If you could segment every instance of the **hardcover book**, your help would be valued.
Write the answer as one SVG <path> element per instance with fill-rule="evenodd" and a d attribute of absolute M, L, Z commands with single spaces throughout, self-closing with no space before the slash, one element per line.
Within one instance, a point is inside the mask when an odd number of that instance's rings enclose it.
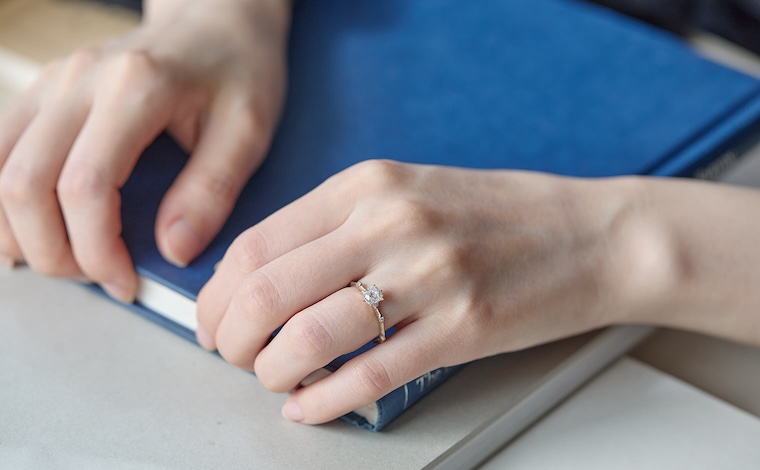
<path fill-rule="evenodd" d="M 249 181 L 228 223 L 208 249 L 186 269 L 177 268 L 164 261 L 156 248 L 153 229 L 158 202 L 188 157 L 165 135 L 147 149 L 123 190 L 123 234 L 144 283 L 134 310 L 194 341 L 194 300 L 234 237 L 305 193 L 335 173 L 363 159 L 388 158 L 409 162 L 479 168 L 518 169 L 590 177 L 630 174 L 709 177 L 736 159 L 760 132 L 760 82 L 702 58 L 674 36 L 602 8 L 572 0 L 481 0 L 476 3 L 458 0 L 386 0 L 379 2 L 327 0 L 296 3 L 290 45 L 290 84 L 286 109 L 266 162 Z M 349 422 L 378 431 L 458 368 L 449 368 L 433 372 L 397 390 L 375 404 L 344 417 Z M 632 345 L 631 341 L 607 342 L 605 348 L 578 357 L 596 365 L 577 373 L 589 376 Z M 346 356 L 330 365 L 339 368 Z"/>

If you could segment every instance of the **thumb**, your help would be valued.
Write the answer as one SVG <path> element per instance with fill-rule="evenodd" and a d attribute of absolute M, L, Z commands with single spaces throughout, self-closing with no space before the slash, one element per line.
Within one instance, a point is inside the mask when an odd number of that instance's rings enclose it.
<path fill-rule="evenodd" d="M 252 110 L 241 102 L 232 102 L 214 106 L 190 159 L 165 196 L 159 209 L 156 224 L 156 238 L 159 249 L 168 262 L 183 267 L 188 264 L 204 250 L 226 221 L 242 189 L 252 174 L 260 165 L 269 146 L 274 129 L 276 118 Z"/>

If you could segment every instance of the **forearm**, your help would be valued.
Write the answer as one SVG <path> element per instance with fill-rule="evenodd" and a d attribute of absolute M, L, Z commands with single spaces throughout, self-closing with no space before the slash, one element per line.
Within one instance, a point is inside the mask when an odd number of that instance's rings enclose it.
<path fill-rule="evenodd" d="M 289 26 L 292 10 L 293 0 L 218 0 L 212 3 L 205 0 L 196 1 L 178 0 L 144 0 L 144 23 L 159 23 L 170 22 L 185 14 L 194 12 L 200 6 L 202 16 L 210 21 L 216 19 L 254 21 L 258 27 L 262 27 L 260 23 L 267 23 L 271 26 L 287 33 Z"/>
<path fill-rule="evenodd" d="M 760 248 L 757 243 L 760 238 L 760 191 L 704 182 L 680 180 L 645 179 L 613 182 L 626 186 L 632 204 L 622 214 L 615 238 L 621 262 L 615 271 L 622 288 L 619 292 L 624 300 L 624 317 L 626 321 L 648 323 L 696 331 L 753 344 L 760 344 Z"/>

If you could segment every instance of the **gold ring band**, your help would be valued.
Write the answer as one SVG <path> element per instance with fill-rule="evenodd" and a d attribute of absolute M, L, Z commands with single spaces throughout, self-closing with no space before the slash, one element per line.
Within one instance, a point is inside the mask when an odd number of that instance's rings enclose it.
<path fill-rule="evenodd" d="M 365 303 L 371 307 L 377 319 L 379 327 L 379 333 L 377 337 L 372 340 L 376 343 L 381 343 L 386 340 L 386 336 L 384 322 L 384 317 L 379 310 L 379 302 L 383 300 L 383 296 L 382 291 L 376 285 L 372 285 L 369 289 L 365 288 L 361 281 L 351 282 L 350 286 L 355 287 L 362 293 Z"/>

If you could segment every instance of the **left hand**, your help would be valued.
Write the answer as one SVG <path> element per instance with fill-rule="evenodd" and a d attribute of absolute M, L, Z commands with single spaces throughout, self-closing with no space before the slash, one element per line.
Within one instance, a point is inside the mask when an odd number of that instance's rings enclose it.
<path fill-rule="evenodd" d="M 146 0 L 143 24 L 131 33 L 51 63 L 19 101 L 0 117 L 0 265 L 11 266 L 22 260 L 39 273 L 97 283 L 115 299 L 131 304 L 138 290 L 138 278 L 122 236 L 120 188 L 125 184 L 144 149 L 163 131 L 168 131 L 191 156 L 161 202 L 155 225 L 156 241 L 163 256 L 175 265 L 186 266 L 207 246 L 225 222 L 248 178 L 263 160 L 278 121 L 285 92 L 286 56 L 291 0 Z"/>
<path fill-rule="evenodd" d="M 629 279 L 640 288 L 642 279 L 631 278 L 630 247 L 619 245 L 619 239 L 646 243 L 654 238 L 643 232 L 632 238 L 620 217 L 628 209 L 622 188 L 635 185 L 618 180 L 581 180 L 531 173 L 500 171 L 478 171 L 370 160 L 338 174 L 305 196 L 243 233 L 230 247 L 215 275 L 198 295 L 199 340 L 207 349 L 217 349 L 226 360 L 244 369 L 254 370 L 265 387 L 276 392 L 290 392 L 310 373 L 373 339 L 379 331 L 376 316 L 350 282 L 360 280 L 367 285 L 378 284 L 386 298 L 379 306 L 388 328 L 395 326 L 397 332 L 385 342 L 351 360 L 332 375 L 293 392 L 282 411 L 291 420 L 314 424 L 328 421 L 371 402 L 431 370 L 503 352 L 521 349 L 619 321 L 609 315 L 623 298 L 642 298 L 624 294 Z M 273 331 L 283 325 L 281 332 L 269 342 Z"/>

